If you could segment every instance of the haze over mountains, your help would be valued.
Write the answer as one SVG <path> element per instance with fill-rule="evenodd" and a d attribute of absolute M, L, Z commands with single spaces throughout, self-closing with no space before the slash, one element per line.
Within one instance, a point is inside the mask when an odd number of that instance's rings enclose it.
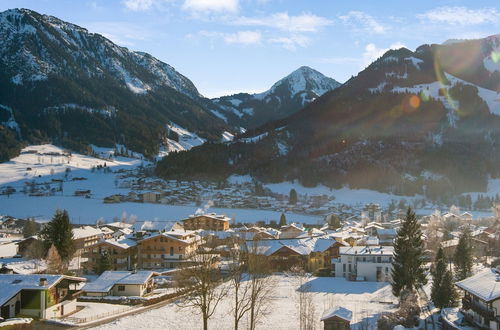
<path fill-rule="evenodd" d="M 500 35 L 482 39 L 436 45 L 423 45 L 414 52 L 404 48 L 389 51 L 345 84 L 322 97 L 300 111 L 284 119 L 247 132 L 229 145 L 206 145 L 188 152 L 169 156 L 159 164 L 158 173 L 166 177 L 183 175 L 187 177 L 224 177 L 229 174 L 249 174 L 266 181 L 278 181 L 298 179 L 305 185 L 324 183 L 335 188 L 347 183 L 352 187 L 360 187 L 405 194 L 421 193 L 431 198 L 446 198 L 448 194 L 485 189 L 488 178 L 499 175 L 500 67 L 498 56 L 500 49 Z M 201 162 L 214 165 L 202 171 L 194 165 Z"/>
<path fill-rule="evenodd" d="M 115 44 L 98 34 L 89 33 L 86 29 L 51 16 L 43 15 L 27 9 L 13 9 L 0 13 L 0 68 L 1 72 L 0 109 L 0 137 L 4 143 L 0 155 L 1 160 L 11 159 L 19 150 L 20 142 L 31 143 L 52 142 L 79 151 L 87 151 L 90 144 L 110 147 L 121 144 L 148 157 L 153 157 L 163 150 L 182 150 L 206 141 L 218 142 L 222 139 L 226 140 L 253 121 L 254 116 L 248 113 L 238 120 L 231 119 L 231 114 L 226 114 L 230 121 L 221 115 L 227 108 L 202 96 L 191 81 L 167 64 L 146 53 L 128 50 Z M 305 104 L 318 94 L 311 89 L 324 92 L 331 86 L 323 83 L 329 78 L 323 77 L 317 83 L 297 77 L 304 90 L 300 91 Z M 277 119 L 298 110 L 298 105 L 285 108 L 255 108 L 256 118 Z M 285 101 L 291 98 L 282 87 L 280 97 Z"/>

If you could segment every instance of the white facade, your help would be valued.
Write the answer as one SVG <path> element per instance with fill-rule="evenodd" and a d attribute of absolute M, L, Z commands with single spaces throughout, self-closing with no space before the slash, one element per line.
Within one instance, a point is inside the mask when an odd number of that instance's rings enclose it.
<path fill-rule="evenodd" d="M 392 264 L 392 259 L 394 251 L 393 247 L 381 246 L 356 246 L 352 247 L 340 247 L 339 252 L 339 258 L 334 258 L 332 261 L 332 272 L 337 277 L 343 277 L 350 280 L 379 281 L 385 282 L 391 280 Z"/>

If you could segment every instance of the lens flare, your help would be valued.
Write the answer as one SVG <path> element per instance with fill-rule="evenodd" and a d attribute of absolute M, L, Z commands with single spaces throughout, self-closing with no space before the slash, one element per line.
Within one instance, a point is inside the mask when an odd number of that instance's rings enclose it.
<path fill-rule="evenodd" d="M 409 100 L 409 102 L 410 106 L 414 109 L 417 109 L 420 105 L 420 98 L 416 95 L 412 95 Z"/>
<path fill-rule="evenodd" d="M 458 111 L 457 102 L 450 97 L 448 90 L 449 81 L 446 77 L 444 69 L 441 64 L 440 60 L 443 56 L 438 49 L 434 55 L 434 69 L 437 80 L 440 85 L 439 92 L 439 96 L 445 98 L 447 102 L 449 108 L 453 111 Z"/>

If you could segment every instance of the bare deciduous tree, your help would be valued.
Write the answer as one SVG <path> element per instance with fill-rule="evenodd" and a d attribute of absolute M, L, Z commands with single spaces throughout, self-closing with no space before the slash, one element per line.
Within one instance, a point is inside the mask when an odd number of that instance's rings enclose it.
<path fill-rule="evenodd" d="M 294 276 L 296 280 L 296 284 L 298 287 L 296 296 L 299 321 L 299 330 L 315 330 L 316 314 L 314 303 L 313 300 L 313 295 L 311 291 L 311 286 L 308 281 L 308 277 L 302 268 L 298 267 L 293 267 L 291 271 Z"/>
<path fill-rule="evenodd" d="M 228 285 L 219 285 L 223 282 L 220 270 L 216 265 L 217 256 L 206 253 L 193 255 L 190 260 L 192 265 L 182 267 L 176 276 L 176 282 L 179 292 L 186 293 L 185 297 L 178 305 L 182 307 L 192 307 L 198 310 L 202 316 L 203 326 L 204 330 L 208 330 L 208 321 L 215 311 L 222 299 L 227 295 Z"/>
<path fill-rule="evenodd" d="M 243 252 L 239 247 L 238 243 L 235 239 L 233 246 L 230 251 L 230 255 L 229 274 L 231 287 L 234 294 L 233 299 L 233 309 L 232 309 L 234 321 L 234 329 L 238 330 L 240 322 L 243 318 L 250 310 L 251 305 L 250 294 L 250 283 L 248 275 L 246 272 L 246 265 Z"/>
<path fill-rule="evenodd" d="M 39 268 L 41 263 L 45 256 L 45 250 L 42 242 L 38 240 L 34 240 L 27 248 L 25 253 L 25 257 L 29 259 L 32 259 L 36 267 L 37 272 Z"/>
<path fill-rule="evenodd" d="M 52 244 L 48 251 L 46 260 L 47 266 L 47 273 L 52 274 L 58 274 L 62 273 L 63 269 L 63 264 L 57 248 Z"/>
<path fill-rule="evenodd" d="M 245 245 L 248 253 L 247 258 L 247 267 L 249 279 L 249 299 L 250 301 L 248 321 L 249 320 L 248 328 L 251 330 L 255 330 L 257 324 L 260 319 L 268 313 L 268 310 L 271 296 L 274 290 L 274 282 L 270 275 L 270 266 L 266 257 L 265 257 L 259 253 L 259 241 L 252 241 Z"/>

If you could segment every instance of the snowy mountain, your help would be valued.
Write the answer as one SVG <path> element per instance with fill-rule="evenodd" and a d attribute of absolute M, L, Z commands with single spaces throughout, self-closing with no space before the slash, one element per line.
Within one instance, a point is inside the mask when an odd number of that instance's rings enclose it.
<path fill-rule="evenodd" d="M 202 97 L 192 82 L 169 65 L 146 53 L 130 51 L 113 43 L 99 34 L 89 33 L 86 29 L 51 16 L 43 15 L 27 9 L 12 9 L 0 13 L 0 68 L 1 72 L 0 113 L 0 139 L 14 143 L 15 139 L 33 143 L 51 141 L 83 152 L 90 143 L 108 147 L 122 143 L 131 149 L 149 156 L 156 155 L 168 131 L 168 124 L 175 123 L 207 140 L 219 141 L 224 132 L 232 129 L 208 109 L 215 107 L 211 101 Z M 11 158 L 4 151 L 0 158 L 5 159 Z"/>
<path fill-rule="evenodd" d="M 214 114 L 237 127 L 250 128 L 256 127 L 270 121 L 284 118 L 296 112 L 313 101 L 320 96 L 342 85 L 333 79 L 325 76 L 316 70 L 303 66 L 277 82 L 268 90 L 262 93 L 256 94 L 252 94 L 242 93 L 213 99 L 213 102 L 220 107 L 213 110 Z"/>
<path fill-rule="evenodd" d="M 157 172 L 167 177 L 176 168 L 176 174 L 188 177 L 200 175 L 195 169 L 188 166 L 181 168 L 177 164 L 214 163 L 212 176 L 219 178 L 229 174 L 252 175 L 268 182 L 277 182 L 297 179 L 307 187 L 322 183 L 335 188 L 347 184 L 352 188 L 368 188 L 391 193 L 411 195 L 418 193 L 435 200 L 446 199 L 451 195 L 467 191 L 481 191 L 486 189 L 487 179 L 500 177 L 500 80 L 499 55 L 500 35 L 479 39 L 420 46 L 414 52 L 405 48 L 389 51 L 347 82 L 290 116 L 248 131 L 240 135 L 230 144 L 205 146 L 161 162 Z M 202 175 L 210 176 L 207 169 Z"/>

